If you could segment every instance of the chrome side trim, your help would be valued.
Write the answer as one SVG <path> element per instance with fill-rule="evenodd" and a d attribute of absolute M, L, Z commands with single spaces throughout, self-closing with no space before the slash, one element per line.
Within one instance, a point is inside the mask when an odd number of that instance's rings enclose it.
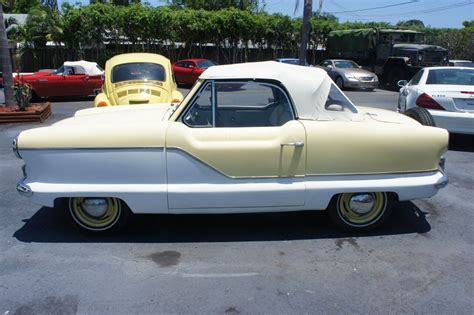
<path fill-rule="evenodd" d="M 194 159 L 195 160 L 206 166 L 216 172 L 228 178 L 235 179 L 258 179 L 263 178 L 261 179 L 274 178 L 291 178 L 296 177 L 301 178 L 305 177 L 305 175 L 285 176 L 235 176 L 229 175 L 225 173 L 206 162 L 202 160 L 193 154 L 179 147 L 167 147 L 166 150 L 174 150 L 182 152 L 188 155 Z"/>
<path fill-rule="evenodd" d="M 17 184 L 16 188 L 20 195 L 28 197 L 31 197 L 33 194 L 33 192 L 28 184 L 26 184 L 26 178 L 24 178 Z"/>
<path fill-rule="evenodd" d="M 142 150 L 159 149 L 163 149 L 166 147 L 162 146 L 150 146 L 148 147 L 56 147 L 34 148 L 26 148 L 21 150 L 23 151 L 27 151 L 46 150 Z"/>
<path fill-rule="evenodd" d="M 391 175 L 420 175 L 435 174 L 438 170 L 419 171 L 407 172 L 389 172 L 367 173 L 337 173 L 315 174 L 310 174 L 290 176 L 232 176 L 222 172 L 218 169 L 204 161 L 199 158 L 193 154 L 177 146 L 167 147 L 166 150 L 175 150 L 180 151 L 188 155 L 194 159 L 199 162 L 222 175 L 234 179 L 253 179 L 280 178 L 288 178 L 295 177 L 300 178 L 317 177 L 325 180 L 334 178 L 338 176 L 366 176 L 373 177 Z"/>

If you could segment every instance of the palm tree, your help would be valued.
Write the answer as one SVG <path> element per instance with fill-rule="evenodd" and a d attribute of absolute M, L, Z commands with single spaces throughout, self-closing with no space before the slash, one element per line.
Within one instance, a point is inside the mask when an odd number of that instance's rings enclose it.
<path fill-rule="evenodd" d="M 3 76 L 3 84 L 5 96 L 5 106 L 15 106 L 16 104 L 13 93 L 13 86 L 12 67 L 10 54 L 6 32 L 3 11 L 3 7 L 0 1 L 0 64 L 2 68 Z"/>
<path fill-rule="evenodd" d="M 304 0 L 303 17 L 302 27 L 301 32 L 301 38 L 299 52 L 299 61 L 300 65 L 306 65 L 306 51 L 309 39 L 310 27 L 310 21 L 312 14 L 312 0 Z M 319 0 L 319 4 L 318 13 L 320 13 L 323 4 L 323 0 Z M 295 9 L 295 13 L 299 6 L 299 0 L 296 0 Z"/>

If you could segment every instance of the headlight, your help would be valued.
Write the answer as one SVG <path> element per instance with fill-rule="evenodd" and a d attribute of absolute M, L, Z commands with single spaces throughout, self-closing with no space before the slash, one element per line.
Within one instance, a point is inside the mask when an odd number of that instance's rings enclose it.
<path fill-rule="evenodd" d="M 17 158 L 22 159 L 21 155 L 19 154 L 18 147 L 18 136 L 17 136 L 13 139 L 12 148 L 12 149 L 14 153 Z"/>
<path fill-rule="evenodd" d="M 376 75 L 374 75 L 374 81 L 378 81 L 378 76 Z"/>

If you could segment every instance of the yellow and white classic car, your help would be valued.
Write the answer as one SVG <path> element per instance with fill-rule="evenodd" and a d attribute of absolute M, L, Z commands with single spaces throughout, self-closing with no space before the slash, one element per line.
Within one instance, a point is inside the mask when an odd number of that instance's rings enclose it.
<path fill-rule="evenodd" d="M 449 181 L 443 170 L 443 156 L 448 146 L 448 131 L 424 126 L 409 117 L 390 111 L 354 106 L 322 69 L 298 67 L 271 61 L 211 67 L 204 73 L 180 105 L 158 106 L 144 105 L 87 109 L 76 112 L 75 116 L 46 127 L 24 131 L 14 141 L 14 150 L 25 162 L 25 176 L 16 189 L 39 204 L 52 207 L 58 199 L 66 201 L 69 213 L 81 229 L 97 233 L 116 230 L 122 227 L 130 213 L 206 214 L 311 210 L 328 210 L 333 220 L 344 228 L 362 231 L 377 227 L 387 220 L 394 202 L 434 196 Z"/>
<path fill-rule="evenodd" d="M 179 91 L 172 72 L 170 60 L 163 56 L 155 54 L 145 53 L 131 53 L 114 56 L 106 62 L 105 73 L 105 79 L 102 88 L 102 92 L 95 97 L 94 104 L 95 107 L 103 107 L 115 105 L 156 104 L 161 103 L 178 103 L 182 101 L 183 97 Z"/>

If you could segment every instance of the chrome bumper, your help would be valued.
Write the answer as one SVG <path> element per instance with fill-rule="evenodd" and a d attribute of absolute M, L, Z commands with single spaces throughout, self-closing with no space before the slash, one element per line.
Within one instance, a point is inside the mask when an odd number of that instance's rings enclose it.
<path fill-rule="evenodd" d="M 446 187 L 449 182 L 449 179 L 447 174 L 445 173 L 444 168 L 440 168 L 439 170 L 442 174 L 442 176 L 434 186 L 437 189 L 441 189 L 445 187 Z"/>
<path fill-rule="evenodd" d="M 26 184 L 26 178 L 24 178 L 17 184 L 16 188 L 19 194 L 23 196 L 30 197 L 33 195 L 33 192 L 28 184 Z"/>

